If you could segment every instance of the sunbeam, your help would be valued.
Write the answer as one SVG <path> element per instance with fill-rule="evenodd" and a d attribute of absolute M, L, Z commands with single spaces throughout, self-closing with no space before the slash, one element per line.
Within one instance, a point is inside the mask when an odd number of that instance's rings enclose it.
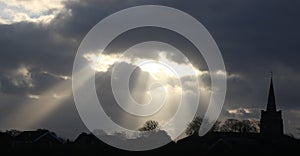
<path fill-rule="evenodd" d="M 31 98 L 24 102 L 14 113 L 9 116 L 7 121 L 8 121 L 16 125 L 16 128 L 25 129 L 30 129 L 35 127 L 38 123 L 43 121 L 45 119 L 50 115 L 55 114 L 55 110 L 59 109 L 64 102 L 69 98 L 70 98 L 72 94 L 71 85 L 71 81 L 69 80 L 64 80 L 64 81 L 49 89 L 43 93 L 38 96 L 40 98 L 36 99 Z M 22 120 L 25 119 L 27 120 Z"/>

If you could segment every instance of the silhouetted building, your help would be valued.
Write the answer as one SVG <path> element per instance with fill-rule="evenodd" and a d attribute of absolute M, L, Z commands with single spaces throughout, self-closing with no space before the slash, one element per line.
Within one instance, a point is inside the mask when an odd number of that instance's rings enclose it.
<path fill-rule="evenodd" d="M 95 136 L 93 134 L 81 133 L 76 139 L 74 142 L 76 144 L 82 146 L 82 145 L 86 145 L 90 146 L 91 145 L 99 144 L 101 141 Z"/>
<path fill-rule="evenodd" d="M 15 137 L 15 142 L 17 145 L 28 144 L 35 145 L 39 145 L 51 147 L 56 145 L 60 145 L 63 144 L 63 140 L 60 138 L 56 136 L 56 134 L 47 130 L 38 130 L 36 131 L 25 131 L 19 134 L 19 135 Z"/>
<path fill-rule="evenodd" d="M 274 137 L 282 136 L 283 134 L 283 125 L 282 114 L 281 110 L 277 111 L 276 107 L 276 103 L 273 84 L 272 76 L 271 78 L 270 86 L 269 90 L 268 101 L 266 111 L 262 110 L 261 112 L 260 127 L 260 132 L 263 136 Z"/>

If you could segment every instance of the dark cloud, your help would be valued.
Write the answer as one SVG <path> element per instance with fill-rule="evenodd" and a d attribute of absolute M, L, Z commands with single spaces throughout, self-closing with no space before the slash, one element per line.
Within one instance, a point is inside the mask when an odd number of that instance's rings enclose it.
<path fill-rule="evenodd" d="M 0 58 L 1 66 L 0 71 L 4 72 L 8 70 L 17 69 L 21 65 L 26 65 L 31 66 L 55 73 L 64 74 L 69 74 L 72 64 L 73 57 L 76 52 L 76 47 L 69 38 L 65 38 L 56 32 L 52 31 L 51 25 L 47 26 L 40 25 L 32 23 L 26 23 L 16 23 L 9 26 L 2 26 L 9 31 L 6 35 L 1 35 L 0 39 L 1 45 L 1 49 Z"/>
<path fill-rule="evenodd" d="M 238 0 L 231 0 L 225 1 L 221 0 L 179 1 L 170 1 L 146 0 L 138 1 L 124 0 L 100 1 L 96 0 L 66 1 L 64 10 L 48 25 L 24 22 L 7 25 L 0 25 L 0 86 L 2 92 L 8 94 L 3 96 L 10 96 L 23 93 L 19 97 L 1 98 L 0 112 L 5 112 L 11 107 L 15 107 L 16 103 L 22 103 L 25 93 L 32 93 L 37 94 L 63 80 L 55 75 L 71 75 L 73 60 L 80 42 L 88 31 L 100 20 L 110 14 L 127 7 L 146 4 L 160 4 L 177 8 L 190 14 L 199 20 L 210 32 L 221 49 L 227 70 L 231 74 L 239 74 L 241 78 L 229 79 L 226 101 L 224 107 L 230 109 L 245 108 L 264 109 L 266 105 L 270 69 L 274 72 L 274 83 L 278 107 L 284 110 L 299 110 L 300 99 L 298 95 L 299 81 L 300 77 L 299 72 L 300 65 L 299 60 L 300 54 L 299 41 L 300 33 L 299 28 L 300 2 L 289 0 L 285 1 L 261 0 L 242 1 Z M 30 72 L 34 88 L 29 87 L 25 81 L 18 86 L 12 83 L 11 73 L 21 66 L 30 67 Z M 75 117 L 76 110 L 72 109 L 67 115 L 70 123 L 81 124 L 78 119 L 71 120 L 72 113 Z M 294 115 L 292 122 L 300 122 Z M 52 117 L 51 123 L 58 121 L 56 117 Z M 205 66 L 200 58 L 199 64 Z M 171 59 L 180 61 L 180 57 Z M 72 99 L 68 102 L 73 104 Z"/>

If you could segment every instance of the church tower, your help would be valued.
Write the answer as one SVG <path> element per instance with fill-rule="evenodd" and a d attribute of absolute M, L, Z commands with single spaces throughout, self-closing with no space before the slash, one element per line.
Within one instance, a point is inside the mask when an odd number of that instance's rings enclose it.
<path fill-rule="evenodd" d="M 269 90 L 268 101 L 266 111 L 262 110 L 261 112 L 260 127 L 260 133 L 265 136 L 274 137 L 278 137 L 283 135 L 283 125 L 282 114 L 281 110 L 277 111 L 276 106 L 274 90 L 272 76 L 271 77 L 270 87 Z"/>

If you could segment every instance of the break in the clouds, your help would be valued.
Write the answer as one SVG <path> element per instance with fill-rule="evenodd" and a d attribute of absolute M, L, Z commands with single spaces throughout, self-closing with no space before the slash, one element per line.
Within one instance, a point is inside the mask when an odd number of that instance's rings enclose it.
<path fill-rule="evenodd" d="M 298 92 L 300 75 L 299 50 L 300 23 L 298 19 L 300 15 L 300 2 L 289 0 L 285 1 L 259 0 L 246 1 L 230 0 L 226 1 L 218 0 L 182 1 L 134 0 L 99 0 L 44 1 L 32 0 L 28 1 L 14 0 L 4 1 L 0 0 L 0 43 L 1 47 L 0 56 L 0 125 L 2 130 L 14 128 L 22 129 L 39 128 L 43 127 L 55 130 L 62 135 L 74 137 L 78 132 L 86 130 L 79 118 L 70 94 L 71 88 L 70 80 L 73 62 L 78 47 L 85 34 L 99 21 L 110 14 L 125 8 L 132 6 L 147 4 L 153 4 L 170 6 L 186 12 L 196 18 L 207 28 L 214 38 L 222 52 L 228 75 L 228 89 L 222 117 L 253 118 L 259 118 L 259 110 L 265 109 L 269 82 L 269 73 L 272 69 L 274 76 L 274 84 L 277 103 L 278 107 L 283 110 L 283 115 L 286 133 L 292 133 L 296 135 L 299 127 L 299 120 L 300 103 Z M 147 37 L 153 40 L 168 41 L 172 46 L 181 45 L 182 49 L 190 60 L 203 74 L 203 83 L 210 84 L 209 77 L 204 74 L 207 69 L 205 61 L 198 56 L 185 40 L 169 32 L 155 29 L 143 31 L 141 30 L 132 31 L 132 35 L 124 35 L 120 40 L 120 49 L 125 49 L 121 41 L 127 40 L 124 45 L 135 44 L 139 41 L 146 41 Z M 44 106 L 49 109 L 48 115 L 40 116 L 38 109 L 43 110 Z M 171 56 L 167 56 L 168 59 L 177 62 L 182 62 L 181 58 Z M 109 69 L 110 63 L 101 67 L 104 72 Z M 28 124 L 21 122 L 27 116 Z M 91 54 L 87 59 L 94 59 Z M 37 118 L 40 120 L 28 122 Z M 35 108 L 34 112 L 29 108 Z M 221 70 L 218 74 L 222 74 Z"/>
<path fill-rule="evenodd" d="M 100 52 L 88 52 L 82 56 L 88 63 L 90 69 L 97 72 L 96 86 L 99 99 L 107 114 L 111 119 L 120 125 L 129 129 L 136 129 L 148 120 L 156 120 L 160 122 L 163 129 L 174 139 L 182 132 L 184 131 L 187 124 L 186 119 L 195 109 L 191 106 L 200 103 L 198 115 L 203 115 L 203 110 L 207 108 L 208 101 L 210 93 L 210 88 L 206 83 L 202 81 L 202 77 L 209 75 L 207 70 L 202 71 L 192 65 L 185 56 L 176 49 L 167 44 L 152 41 L 141 43 L 129 48 L 123 53 L 100 54 Z M 155 113 L 144 117 L 138 117 L 134 114 L 126 112 L 117 105 L 124 104 L 128 110 L 134 110 L 132 106 L 135 102 L 140 105 L 149 106 L 155 109 Z M 179 108 L 185 109 L 186 115 L 182 115 L 179 120 L 171 120 Z M 138 111 L 144 114 L 149 112 L 149 107 L 141 107 Z M 127 84 L 126 75 L 130 73 L 130 79 L 129 84 Z M 224 77 L 222 76 L 226 76 L 219 71 L 213 74 Z M 112 88 L 109 84 L 114 84 L 115 88 L 114 95 L 112 92 Z M 199 102 L 194 100 L 201 93 L 201 97 Z M 181 57 L 181 61 L 175 61 L 173 58 Z M 130 91 L 130 95 L 125 94 L 128 87 Z M 125 89 L 123 84 L 127 85 Z M 134 101 L 129 97 L 132 96 Z M 145 53 L 149 55 L 141 55 Z M 167 57 L 169 55 L 174 57 Z M 93 110 L 89 110 L 91 113 Z"/>

